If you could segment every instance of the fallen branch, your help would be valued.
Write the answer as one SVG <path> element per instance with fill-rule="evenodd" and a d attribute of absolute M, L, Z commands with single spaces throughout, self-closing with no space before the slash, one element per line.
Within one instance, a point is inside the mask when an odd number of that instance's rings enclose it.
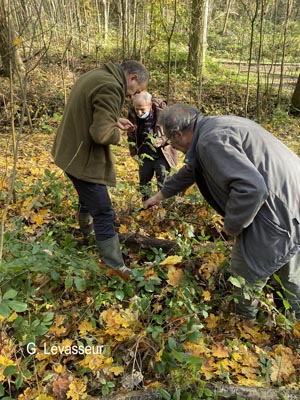
<path fill-rule="evenodd" d="M 173 253 L 177 250 L 179 250 L 179 245 L 176 241 L 172 240 L 159 239 L 151 237 L 138 234 L 131 234 L 119 234 L 120 242 L 124 243 L 128 247 L 132 247 L 140 249 L 148 249 L 155 248 L 159 249 L 160 248 L 164 251 L 168 253 Z M 194 245 L 191 253 L 196 254 L 200 252 L 204 252 L 206 250 L 208 252 L 216 248 L 216 244 L 213 242 L 205 242 Z"/>
<path fill-rule="evenodd" d="M 226 395 L 227 400 L 268 400 L 299 400 L 300 396 L 300 391 L 284 389 L 253 387 L 242 386 L 226 384 L 222 383 L 223 384 L 206 384 L 205 388 L 210 390 L 215 395 Z M 159 393 L 152 390 L 140 390 L 126 393 L 117 394 L 103 397 L 92 397 L 93 400 L 147 400 L 158 400 L 163 398 Z M 199 390 L 198 391 L 191 387 L 190 392 L 191 396 L 194 392 L 195 396 Z"/>
<path fill-rule="evenodd" d="M 135 247 L 141 249 L 161 248 L 163 251 L 168 252 L 175 249 L 177 245 L 176 241 L 168 240 L 164 240 L 151 237 L 145 236 L 138 234 L 119 234 L 120 243 L 121 242 L 123 242 L 126 246 L 131 247 Z"/>
<path fill-rule="evenodd" d="M 206 384 L 205 388 L 209 389 L 215 394 L 224 394 L 232 396 L 230 399 L 235 400 L 236 398 L 240 398 L 244 400 L 281 400 L 299 400 L 300 396 L 300 391 L 284 389 L 282 388 L 273 388 L 251 387 L 244 386 L 225 384 L 223 383 L 214 385 L 210 384 Z"/>

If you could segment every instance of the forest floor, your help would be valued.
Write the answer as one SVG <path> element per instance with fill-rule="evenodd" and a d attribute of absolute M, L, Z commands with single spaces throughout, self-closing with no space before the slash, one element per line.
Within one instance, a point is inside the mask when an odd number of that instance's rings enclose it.
<path fill-rule="evenodd" d="M 32 400 L 103 398 L 116 393 L 125 394 L 136 389 L 156 390 L 163 399 L 210 399 L 225 398 L 226 393 L 215 395 L 205 384 L 220 384 L 243 388 L 286 389 L 300 391 L 300 324 L 292 319 L 286 304 L 278 311 L 275 301 L 281 290 L 271 281 L 261 299 L 260 314 L 256 324 L 235 317 L 232 289 L 239 282 L 229 281 L 227 271 L 232 241 L 222 235 L 222 219 L 204 201 L 194 185 L 183 195 L 166 201 L 156 210 L 140 210 L 142 203 L 137 187 L 137 164 L 130 158 L 126 141 L 119 146 L 113 146 L 119 183 L 109 191 L 117 216 L 116 225 L 120 235 L 131 235 L 175 244 L 171 249 L 144 247 L 140 243 L 122 245 L 125 261 L 135 271 L 131 280 L 105 270 L 98 257 L 93 236 L 88 243 L 79 245 L 80 236 L 76 219 L 76 197 L 73 189 L 62 173 L 53 163 L 50 152 L 62 108 L 63 96 L 56 86 L 57 75 L 49 73 L 48 78 L 41 79 L 38 88 L 31 87 L 25 130 L 20 137 L 17 171 L 12 200 L 6 211 L 3 260 L 1 265 L 0 341 L 0 396 L 7 399 Z M 9 117 L 2 114 L 0 140 L 0 203 L 3 211 L 12 182 L 13 154 L 12 137 L 9 133 Z M 278 111 L 275 117 L 264 122 L 264 126 L 300 155 L 299 119 Z M 34 126 L 34 133 L 29 133 L 29 118 Z M 210 96 L 211 102 L 220 95 L 214 91 Z M 5 110 L 9 110 L 7 102 L 3 100 Z M 45 90 L 42 97 L 40 89 L 44 84 Z M 89 354 L 80 350 L 92 348 Z M 206 93 L 207 108 L 211 107 Z M 239 107 L 232 103 L 232 111 Z M 15 113 L 20 116 L 20 106 Z"/>

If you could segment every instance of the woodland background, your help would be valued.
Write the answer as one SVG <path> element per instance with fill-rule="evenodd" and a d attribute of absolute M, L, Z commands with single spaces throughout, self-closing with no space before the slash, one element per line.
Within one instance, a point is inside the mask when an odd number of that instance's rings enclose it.
<path fill-rule="evenodd" d="M 151 75 L 149 91 L 166 99 L 169 104 L 184 102 L 196 106 L 205 114 L 235 114 L 257 120 L 299 155 L 300 65 L 300 0 L 150 0 L 0 0 L 0 145 L 0 265 L 0 397 L 7 400 L 98 399 L 118 394 L 124 398 L 133 398 L 132 391 L 145 390 L 137 398 L 190 399 L 299 399 L 300 363 L 300 324 L 292 318 L 279 280 L 275 277 L 261 295 L 261 313 L 256 324 L 240 320 L 233 313 L 234 299 L 230 288 L 243 282 L 228 279 L 226 272 L 232 241 L 222 235 L 222 219 L 208 206 L 194 186 L 185 194 L 164 202 L 158 210 L 140 211 L 142 204 L 137 188 L 137 164 L 129 155 L 125 133 L 123 145 L 114 147 L 119 184 L 110 190 L 117 216 L 116 224 L 121 238 L 125 260 L 135 271 L 130 282 L 106 271 L 98 258 L 94 240 L 79 247 L 80 236 L 76 222 L 76 197 L 71 185 L 54 165 L 50 155 L 53 139 L 72 85 L 79 75 L 108 61 L 120 62 L 126 59 L 138 59 L 146 65 Z M 103 354 L 72 354 L 71 347 L 103 345 Z M 60 350 L 55 353 L 50 351 L 54 346 Z M 126 117 L 127 103 L 122 112 Z"/>

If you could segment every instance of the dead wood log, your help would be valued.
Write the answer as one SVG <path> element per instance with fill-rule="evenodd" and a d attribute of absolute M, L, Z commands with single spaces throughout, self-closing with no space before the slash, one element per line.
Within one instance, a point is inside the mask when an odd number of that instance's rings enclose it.
<path fill-rule="evenodd" d="M 119 236 L 120 242 L 124 243 L 126 246 L 131 247 L 142 249 L 161 248 L 164 252 L 169 252 L 175 249 L 177 245 L 176 241 L 159 239 L 138 234 L 119 234 Z"/>
<path fill-rule="evenodd" d="M 294 400 L 300 400 L 300 391 L 294 390 L 290 390 L 282 388 L 272 388 L 254 387 L 250 387 L 238 385 L 233 385 L 227 384 L 221 383 L 223 384 L 206 384 L 205 388 L 209 389 L 215 394 L 225 394 L 231 396 L 228 398 L 234 400 L 237 398 L 241 398 L 244 400 Z"/>
<path fill-rule="evenodd" d="M 179 250 L 179 244 L 173 240 L 159 239 L 152 237 L 142 235 L 138 234 L 131 234 L 119 234 L 120 242 L 124 243 L 127 247 L 131 247 L 139 249 L 143 249 L 160 248 L 165 252 L 171 254 L 178 250 Z M 214 242 L 204 242 L 193 246 L 193 250 L 192 253 L 195 254 L 199 253 L 199 252 L 207 249 L 208 252 L 217 247 Z"/>
<path fill-rule="evenodd" d="M 251 387 L 221 383 L 219 384 L 206 384 L 205 388 L 210 390 L 215 395 L 226 395 L 226 400 L 234 400 L 238 399 L 249 400 L 300 400 L 300 391 L 284 389 L 285 388 L 273 388 Z M 92 397 L 93 400 L 103 400 L 101 399 L 110 400 L 158 400 L 163 399 L 161 395 L 153 390 L 139 390 L 125 393 L 102 397 Z M 193 385 L 190 389 L 190 395 L 195 394 L 196 397 L 199 391 L 199 386 L 197 390 Z"/>
<path fill-rule="evenodd" d="M 163 398 L 162 397 L 159 393 L 154 391 L 155 390 L 138 390 L 136 391 L 131 391 L 127 393 L 124 393 L 107 396 L 93 397 L 89 399 L 93 400 L 144 400 L 160 400 Z"/>

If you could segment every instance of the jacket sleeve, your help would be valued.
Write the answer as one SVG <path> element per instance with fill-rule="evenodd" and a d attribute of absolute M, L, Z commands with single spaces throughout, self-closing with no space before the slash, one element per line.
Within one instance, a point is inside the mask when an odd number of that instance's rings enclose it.
<path fill-rule="evenodd" d="M 195 179 L 194 175 L 193 170 L 189 165 L 185 164 L 179 171 L 166 180 L 161 191 L 164 197 L 167 198 L 171 197 L 179 193 L 184 191 L 188 188 L 193 184 L 195 183 Z"/>
<path fill-rule="evenodd" d="M 127 138 L 129 149 L 130 155 L 133 157 L 138 154 L 138 152 L 136 142 L 136 137 L 137 133 L 135 129 L 134 131 L 128 131 L 127 134 Z M 137 124 L 133 109 L 132 106 L 129 110 L 127 117 L 129 121 L 130 121 L 135 125 Z"/>
<path fill-rule="evenodd" d="M 224 129 L 216 132 L 210 131 L 206 138 L 201 144 L 200 159 L 203 164 L 207 180 L 210 184 L 210 188 L 217 188 L 219 193 L 223 193 L 223 197 L 227 198 L 225 210 L 224 227 L 230 234 L 239 235 L 243 229 L 250 225 L 268 196 L 268 189 L 263 177 L 247 155 L 242 145 L 240 135 L 236 132 Z"/>
<path fill-rule="evenodd" d="M 122 86 L 115 84 L 106 84 L 99 85 L 96 91 L 92 96 L 93 120 L 89 130 L 94 142 L 101 145 L 118 144 L 120 137 L 120 131 L 117 125 L 117 123 L 120 113 L 121 108 L 125 98 Z"/>

